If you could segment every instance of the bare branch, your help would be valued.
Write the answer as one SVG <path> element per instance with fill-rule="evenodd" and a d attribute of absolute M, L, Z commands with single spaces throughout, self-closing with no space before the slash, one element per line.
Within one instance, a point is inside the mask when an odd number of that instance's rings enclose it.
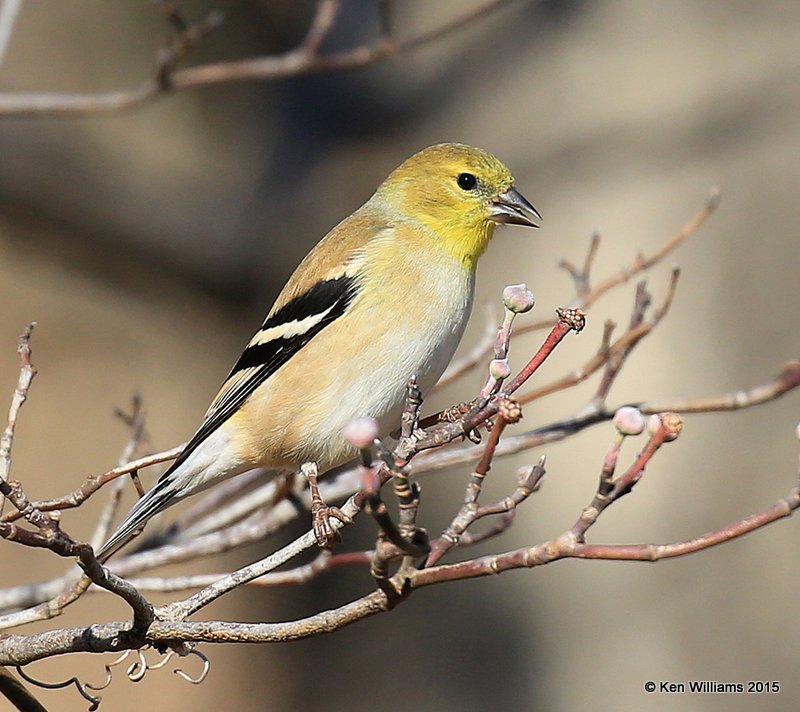
<path fill-rule="evenodd" d="M 579 295 L 568 305 L 587 311 L 606 293 L 630 280 L 636 276 L 658 264 L 699 230 L 716 210 L 719 204 L 721 193 L 717 187 L 712 187 L 707 200 L 703 207 L 649 256 L 639 253 L 631 263 L 625 266 L 618 272 L 606 278 L 597 286 L 583 296 Z M 548 328 L 553 325 L 553 320 L 544 320 L 527 325 L 517 330 L 518 334 Z M 593 252 L 596 248 L 596 232 L 592 237 L 586 261 L 590 268 L 593 263 Z M 588 274 L 585 279 L 589 279 Z"/>
<path fill-rule="evenodd" d="M 796 487 L 784 498 L 779 500 L 769 507 L 757 513 L 721 528 L 686 541 L 667 544 L 642 544 L 626 545 L 578 544 L 571 556 L 577 558 L 655 562 L 664 559 L 677 557 L 700 551 L 733 540 L 781 519 L 792 515 L 800 506 L 800 491 Z"/>
<path fill-rule="evenodd" d="M 641 411 L 649 414 L 667 411 L 673 411 L 681 413 L 702 413 L 736 410 L 757 406 L 774 400 L 800 386 L 800 361 L 790 361 L 785 364 L 780 374 L 774 380 L 753 387 L 747 390 L 733 392 L 716 396 L 684 400 L 677 400 L 662 402 L 644 402 L 638 405 Z"/>
<path fill-rule="evenodd" d="M 159 617 L 168 617 L 172 619 L 183 619 L 236 587 L 272 571 L 316 544 L 314 530 L 308 532 L 281 549 L 259 561 L 227 575 L 185 600 L 173 603 L 159 610 Z M 361 510 L 354 496 L 349 499 L 342 508 L 342 512 L 349 517 L 355 517 Z M 330 524 L 335 530 L 345 525 L 341 520 L 333 519 Z"/>
<path fill-rule="evenodd" d="M 4 0 L 0 6 L 0 67 L 2 64 L 9 45 L 22 3 L 22 0 Z"/>
<path fill-rule="evenodd" d="M 48 548 L 60 556 L 78 556 L 85 577 L 69 572 L 57 580 L 0 591 L 0 602 L 9 613 L 0 619 L 0 628 L 56 615 L 68 604 L 98 586 L 125 599 L 133 612 L 133 621 L 93 625 L 79 631 L 63 629 L 26 636 L 0 636 L 0 665 L 22 664 L 65 652 L 139 650 L 127 676 L 132 680 L 165 665 L 174 654 L 196 654 L 204 663 L 200 676 L 187 679 L 197 683 L 207 672 L 207 659 L 191 646 L 197 642 L 278 642 L 326 633 L 392 607 L 420 587 L 542 565 L 564 558 L 622 559 L 648 561 L 691 553 L 728 541 L 787 516 L 800 507 L 799 490 L 761 512 L 688 541 L 659 545 L 587 544 L 586 536 L 606 509 L 632 491 L 662 446 L 678 437 L 682 421 L 676 413 L 660 412 L 650 418 L 650 439 L 621 475 L 616 471 L 625 438 L 642 432 L 644 418 L 634 407 L 610 411 L 605 403 L 611 387 L 637 343 L 666 315 L 677 285 L 677 269 L 662 305 L 648 316 L 650 296 L 640 284 L 626 333 L 612 343 L 613 323 L 607 321 L 598 353 L 579 372 L 524 396 L 528 399 L 575 384 L 603 366 L 605 372 L 589 405 L 571 418 L 511 436 L 506 426 L 522 417 L 518 404 L 509 397 L 531 378 L 569 331 L 581 331 L 585 317 L 580 309 L 557 310 L 560 318 L 532 358 L 513 379 L 505 368 L 514 314 L 533 302 L 524 285 L 507 288 L 503 298 L 508 312 L 495 339 L 489 380 L 474 401 L 449 410 L 446 422 L 419 421 L 422 398 L 412 378 L 394 450 L 376 439 L 377 425 L 372 421 L 351 421 L 343 435 L 362 453 L 360 468 L 335 472 L 318 483 L 310 475 L 311 493 L 300 490 L 301 478 L 275 479 L 259 486 L 260 472 L 220 486 L 147 550 L 121 557 L 109 570 L 98 563 L 89 545 L 74 541 L 59 526 L 59 513 L 49 513 L 28 500 L 19 482 L 0 481 L 0 490 L 19 511 L 0 520 L 0 536 L 21 544 Z M 563 533 L 540 544 L 443 565 L 442 557 L 460 547 L 498 535 L 510 526 L 518 506 L 537 489 L 544 474 L 544 458 L 523 472 L 514 492 L 490 504 L 479 504 L 483 483 L 496 457 L 569 436 L 613 417 L 617 432 L 603 460 L 598 485 L 590 503 Z M 297 516 L 299 503 L 347 495 L 360 488 L 343 506 L 341 518 L 329 521 L 332 535 L 366 507 L 379 527 L 374 550 L 332 555 L 324 551 L 310 563 L 279 572 L 274 571 L 318 543 L 314 529 L 268 557 L 231 573 L 122 579 L 168 562 L 185 562 L 198 555 L 219 552 L 261 537 Z M 223 621 L 190 622 L 185 619 L 236 587 L 247 585 L 271 586 L 303 583 L 336 566 L 368 564 L 379 590 L 342 606 L 296 621 L 270 624 Z M 477 461 L 461 507 L 441 536 L 431 544 L 417 523 L 421 491 L 409 476 L 416 476 L 476 457 Z M 772 400 L 800 386 L 800 362 L 790 362 L 772 382 L 729 397 L 697 401 L 703 409 L 745 407 Z M 112 508 L 125 481 L 120 475 L 134 475 L 140 467 L 171 458 L 163 452 L 91 478 L 71 495 L 42 503 L 77 506 L 107 482 L 118 479 L 111 493 Z M 312 44 L 319 48 L 338 8 L 338 3 L 322 1 L 318 6 L 320 28 L 310 31 Z M 199 592 L 155 610 L 142 593 L 146 591 L 172 592 L 200 587 Z M 581 271 L 570 267 L 579 294 L 592 298 L 589 274 L 598 243 L 595 239 Z M 125 418 L 135 432 L 120 461 L 131 458 L 145 431 L 140 405 L 135 403 L 133 416 Z M 443 451 L 439 447 L 464 438 L 485 425 L 489 432 L 485 445 Z M 398 502 L 397 519 L 381 497 L 381 487 L 392 478 Z M 149 664 L 140 649 L 148 645 L 171 650 L 158 662 Z M 477 534 L 470 531 L 476 521 L 499 514 L 496 520 Z M 430 551 L 425 567 L 418 569 L 415 559 Z M 80 690 L 101 689 L 76 681 Z"/>
<path fill-rule="evenodd" d="M 593 409 L 600 409 L 612 384 L 633 348 L 655 328 L 667 313 L 672 302 L 676 291 L 679 272 L 676 267 L 673 271 L 665 300 L 649 321 L 643 321 L 644 310 L 649 302 L 641 296 L 637 298 L 631 318 L 631 327 L 611 345 L 607 345 L 610 329 L 606 327 L 600 349 L 586 364 L 565 376 L 519 397 L 521 403 L 528 403 L 577 384 L 585 380 L 603 366 L 610 368 L 590 406 Z"/>
<path fill-rule="evenodd" d="M 297 47 L 284 54 L 208 64 L 171 71 L 170 62 L 160 61 L 157 76 L 129 89 L 94 93 L 0 93 L 0 117 L 79 115 L 119 111 L 134 108 L 150 102 L 169 91 L 177 91 L 201 86 L 248 80 L 277 80 L 291 76 L 356 69 L 383 61 L 390 57 L 431 44 L 516 0 L 492 0 L 477 8 L 444 22 L 441 26 L 405 39 L 398 39 L 392 34 L 382 34 L 373 45 L 365 45 L 338 52 L 319 55 L 318 51 L 333 25 L 338 4 L 329 0 L 320 2 L 306 37 Z M 177 58 L 182 57 L 186 50 L 176 51 L 172 49 Z M 392 32 L 384 20 L 382 32 Z"/>
<path fill-rule="evenodd" d="M 20 356 L 21 364 L 18 382 L 12 398 L 6 426 L 0 440 L 0 481 L 6 484 L 9 480 L 11 467 L 11 453 L 18 414 L 20 409 L 27 399 L 28 392 L 37 371 L 31 362 L 30 338 L 36 322 L 31 322 L 25 328 L 19 338 L 18 352 Z M 4 493 L 0 493 L 0 516 L 2 514 L 5 503 Z"/>
<path fill-rule="evenodd" d="M 733 524 L 690 541 L 666 545 L 608 546 L 581 544 L 569 533 L 539 545 L 486 556 L 463 562 L 417 570 L 405 570 L 398 583 L 406 593 L 425 586 L 477 577 L 496 575 L 510 569 L 535 567 L 563 558 L 610 558 L 637 561 L 656 561 L 662 558 L 685 555 L 743 535 L 790 515 L 800 507 L 800 493 L 796 487 L 789 495 L 765 510 Z M 386 595 L 380 590 L 345 605 L 300 620 L 282 623 L 236 623 L 221 621 L 188 622 L 154 621 L 148 630 L 147 639 L 152 644 L 170 644 L 176 641 L 201 642 L 284 642 L 335 631 L 349 624 L 389 609 Z M 124 649 L 131 644 L 117 635 L 125 624 L 119 621 L 82 628 L 54 630 L 28 636 L 10 635 L 0 638 L 0 665 L 23 665 L 49 656 L 70 652 L 104 652 Z"/>
<path fill-rule="evenodd" d="M 592 234 L 589 248 L 585 257 L 583 266 L 580 270 L 565 258 L 563 258 L 558 262 L 559 266 L 568 272 L 573 280 L 578 300 L 585 300 L 591 292 L 591 287 L 590 283 L 592 267 L 600 245 L 601 240 L 601 236 L 599 232 L 595 230 Z"/>
<path fill-rule="evenodd" d="M 449 550 L 458 545 L 461 537 L 466 531 L 479 517 L 489 514 L 488 509 L 481 514 L 478 502 L 485 478 L 489 472 L 498 444 L 507 424 L 521 420 L 522 414 L 519 405 L 509 399 L 505 399 L 500 403 L 498 415 L 491 429 L 481 457 L 468 482 L 462 507 L 442 534 L 432 545 L 425 566 L 435 566 Z"/>
<path fill-rule="evenodd" d="M 30 503 L 36 509 L 43 512 L 78 507 L 107 483 L 125 474 L 131 475 L 146 467 L 156 464 L 160 464 L 175 459 L 185 447 L 185 443 L 168 450 L 143 457 L 111 470 L 101 475 L 93 475 L 87 478 L 83 485 L 76 490 L 62 497 Z M 13 522 L 22 515 L 18 512 L 13 512 L 4 517 L 3 521 Z"/>

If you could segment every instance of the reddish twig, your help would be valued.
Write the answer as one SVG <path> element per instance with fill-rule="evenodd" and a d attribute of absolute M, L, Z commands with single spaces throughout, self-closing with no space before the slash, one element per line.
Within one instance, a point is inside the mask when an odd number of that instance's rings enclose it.
<path fill-rule="evenodd" d="M 672 273 L 666 296 L 663 303 L 653 314 L 650 320 L 642 322 L 640 313 L 641 307 L 638 300 L 631 318 L 631 327 L 622 336 L 609 346 L 607 342 L 613 327 L 606 324 L 600 348 L 597 353 L 582 366 L 565 376 L 522 395 L 519 399 L 521 403 L 525 404 L 570 387 L 582 382 L 602 367 L 607 365 L 611 370 L 607 372 L 607 378 L 602 382 L 592 403 L 593 410 L 600 409 L 610 388 L 632 349 L 656 327 L 668 312 L 674 298 L 679 276 L 679 271 L 676 267 Z"/>
<path fill-rule="evenodd" d="M 586 532 L 597 520 L 604 510 L 614 502 L 629 493 L 644 474 L 645 468 L 662 445 L 676 439 L 682 428 L 682 419 L 675 413 L 664 413 L 652 416 L 656 425 L 645 447 L 633 463 L 624 474 L 615 479 L 612 478 L 616 462 L 616 453 L 612 461 L 607 457 L 601 476 L 599 487 L 590 505 L 585 508 L 571 529 L 570 534 L 578 542 L 584 541 Z"/>
<path fill-rule="evenodd" d="M 502 389 L 500 393 L 484 405 L 479 401 L 461 417 L 451 422 L 440 422 L 426 429 L 424 436 L 416 439 L 405 448 L 398 446 L 395 453 L 399 463 L 404 464 L 417 454 L 423 451 L 438 447 L 464 437 L 496 414 L 498 410 L 500 399 L 511 395 L 530 378 L 570 331 L 580 332 L 585 326 L 585 315 L 579 310 L 556 309 L 560 320 L 552 328 L 541 347 L 516 377 Z"/>
<path fill-rule="evenodd" d="M 500 534 L 508 528 L 513 520 L 516 508 L 534 492 L 538 491 L 545 473 L 545 456 L 541 457 L 535 466 L 524 468 L 520 474 L 518 486 L 512 494 L 492 504 L 480 506 L 478 502 L 485 478 L 490 468 L 503 432 L 507 424 L 516 422 L 523 417 L 517 401 L 506 399 L 501 405 L 497 420 L 492 428 L 481 458 L 473 473 L 467 486 L 463 505 L 442 535 L 432 544 L 431 553 L 426 562 L 426 566 L 434 566 L 452 547 L 474 544 Z M 475 522 L 486 517 L 499 514 L 505 515 L 497 523 L 478 534 L 471 534 L 468 530 Z"/>
<path fill-rule="evenodd" d="M 761 511 L 720 528 L 686 541 L 664 544 L 635 544 L 619 545 L 578 543 L 570 555 L 574 558 L 655 562 L 664 559 L 673 558 L 701 551 L 733 540 L 793 514 L 800 506 L 800 489 L 794 488 L 787 496 Z"/>

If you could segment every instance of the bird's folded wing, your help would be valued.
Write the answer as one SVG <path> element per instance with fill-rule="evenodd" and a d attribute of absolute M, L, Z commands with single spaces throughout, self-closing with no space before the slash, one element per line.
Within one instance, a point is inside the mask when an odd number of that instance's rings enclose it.
<path fill-rule="evenodd" d="M 359 292 L 356 276 L 344 274 L 335 278 L 318 281 L 305 292 L 295 297 L 269 315 L 247 346 L 207 411 L 203 422 L 176 461 L 159 479 L 165 478 L 185 461 L 194 450 L 235 412 L 253 392 L 291 358 L 295 356 L 313 337 L 344 314 Z"/>

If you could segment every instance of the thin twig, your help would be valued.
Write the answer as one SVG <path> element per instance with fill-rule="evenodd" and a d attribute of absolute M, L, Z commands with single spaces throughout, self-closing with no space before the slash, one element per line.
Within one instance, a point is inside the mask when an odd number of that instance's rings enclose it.
<path fill-rule="evenodd" d="M 316 545 L 317 541 L 313 530 L 306 533 L 281 549 L 255 563 L 242 568 L 227 575 L 211 584 L 192 596 L 182 601 L 177 601 L 159 610 L 158 614 L 160 618 L 183 619 L 226 593 L 247 582 L 265 575 L 297 556 L 304 551 Z M 345 515 L 352 518 L 360 512 L 360 508 L 355 501 L 355 497 L 351 497 L 340 509 Z M 335 531 L 345 525 L 341 520 L 331 518 L 330 525 Z"/>
<path fill-rule="evenodd" d="M 639 252 L 632 262 L 603 280 L 589 292 L 583 296 L 579 295 L 569 303 L 570 307 L 582 309 L 587 312 L 603 295 L 653 267 L 662 261 L 671 253 L 696 233 L 712 215 L 719 205 L 721 194 L 717 187 L 713 186 L 703 207 L 694 215 L 676 232 L 668 238 L 648 256 Z M 554 320 L 548 319 L 525 325 L 517 329 L 517 335 L 551 327 Z M 595 248 L 594 234 L 589 249 L 590 254 Z"/>
<path fill-rule="evenodd" d="M 92 475 L 76 490 L 58 498 L 33 502 L 30 504 L 41 512 L 73 508 L 78 507 L 107 483 L 123 475 L 135 473 L 142 469 L 155 464 L 159 464 L 173 460 L 179 455 L 185 447 L 185 443 L 176 447 L 129 462 L 123 466 L 112 469 L 101 475 Z M 2 520 L 12 522 L 21 516 L 19 512 L 11 512 Z"/>
<path fill-rule="evenodd" d="M 102 566 L 95 557 L 92 547 L 88 544 L 76 541 L 60 528 L 59 519 L 55 516 L 40 511 L 31 505 L 20 483 L 0 481 L 0 489 L 7 498 L 23 515 L 26 521 L 38 529 L 35 532 L 20 528 L 14 524 L 6 522 L 0 523 L 0 534 L 3 538 L 34 547 L 47 548 L 59 556 L 70 558 L 77 557 L 81 567 L 92 582 L 118 595 L 129 604 L 134 614 L 132 627 L 128 632 L 131 637 L 138 639 L 143 635 L 153 618 L 153 609 L 151 604 L 133 587 L 126 581 Z M 76 586 L 80 589 L 80 580 Z M 87 583 L 81 591 L 88 587 Z"/>
<path fill-rule="evenodd" d="M 590 408 L 597 410 L 602 408 L 607 392 L 632 349 L 644 338 L 656 328 L 670 308 L 676 291 L 679 272 L 676 267 L 672 273 L 666 296 L 661 306 L 656 310 L 648 321 L 641 321 L 640 308 L 638 300 L 631 318 L 631 327 L 611 345 L 607 346 L 607 339 L 610 334 L 608 326 L 604 331 L 601 347 L 584 365 L 563 377 L 526 393 L 519 397 L 520 402 L 525 404 L 580 383 L 604 366 L 614 364 L 605 382 L 601 383 L 597 393 L 590 403 Z"/>
<path fill-rule="evenodd" d="M 585 257 L 583 267 L 578 269 L 564 257 L 558 262 L 559 266 L 567 271 L 572 277 L 578 301 L 585 301 L 587 297 L 591 292 L 591 272 L 601 241 L 601 235 L 596 229 L 592 234 L 589 248 Z"/>
<path fill-rule="evenodd" d="M 9 482 L 12 461 L 11 455 L 18 414 L 20 409 L 27 399 L 29 389 L 37 371 L 31 362 L 30 338 L 36 322 L 30 322 L 24 329 L 19 339 L 18 353 L 20 357 L 21 365 L 17 385 L 13 394 L 6 426 L 0 439 L 0 481 Z M 2 515 L 5 503 L 5 496 L 0 492 L 0 515 Z"/>
<path fill-rule="evenodd" d="M 426 561 L 426 566 L 435 566 L 451 548 L 457 545 L 461 536 L 473 522 L 478 509 L 478 501 L 485 478 L 490 470 L 496 449 L 508 421 L 503 415 L 498 415 L 492 428 L 480 459 L 473 472 L 467 485 L 463 505 L 451 522 L 438 539 L 432 543 L 430 553 Z"/>
<path fill-rule="evenodd" d="M 558 538 L 538 545 L 486 556 L 463 562 L 418 570 L 404 570 L 399 581 L 407 594 L 416 589 L 431 585 L 486 576 L 494 576 L 507 570 L 539 566 L 562 558 L 588 558 L 639 561 L 655 561 L 699 551 L 736 538 L 793 514 L 800 506 L 800 491 L 796 488 L 787 496 L 761 512 L 687 542 L 661 545 L 612 546 L 583 544 L 567 533 Z M 155 620 L 149 628 L 147 638 L 151 644 L 170 643 L 179 640 L 189 642 L 234 642 L 251 643 L 284 642 L 336 631 L 345 626 L 390 609 L 386 596 L 382 591 L 376 591 L 347 604 L 298 620 L 281 623 L 237 623 L 213 620 L 198 622 Z M 75 652 L 104 652 L 134 647 L 132 642 L 119 639 L 119 632 L 126 625 L 118 621 L 80 628 L 55 630 L 33 635 L 8 635 L 0 639 L 0 665 L 22 665 L 54 655 Z"/>
<path fill-rule="evenodd" d="M 431 44 L 461 29 L 514 0 L 493 0 L 444 22 L 441 26 L 408 38 L 399 40 L 394 37 L 381 36 L 374 44 L 326 54 L 318 54 L 303 43 L 283 54 L 200 65 L 170 72 L 167 81 L 158 77 L 146 81 L 136 87 L 108 92 L 88 93 L 0 93 L 0 117 L 81 115 L 95 113 L 116 112 L 141 106 L 154 100 L 168 91 L 178 91 L 201 86 L 248 80 L 276 80 L 292 76 L 357 69 L 383 61 L 390 57 Z M 322 45 L 316 30 L 309 46 Z M 323 25 L 322 20 L 315 20 L 312 24 Z"/>
<path fill-rule="evenodd" d="M 721 395 L 682 400 L 673 400 L 658 402 L 649 401 L 638 404 L 639 409 L 644 413 L 650 414 L 667 411 L 672 411 L 685 414 L 690 413 L 702 413 L 730 411 L 748 408 L 770 402 L 800 386 L 800 361 L 789 361 L 784 366 L 781 372 L 771 381 L 757 385 L 749 389 L 726 393 Z"/>

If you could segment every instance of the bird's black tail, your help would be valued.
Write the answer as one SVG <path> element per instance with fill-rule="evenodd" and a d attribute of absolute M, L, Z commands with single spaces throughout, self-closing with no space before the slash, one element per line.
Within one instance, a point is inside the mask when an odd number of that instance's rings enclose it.
<path fill-rule="evenodd" d="M 146 521 L 169 506 L 178 494 L 174 479 L 169 476 L 162 476 L 151 490 L 150 490 L 133 506 L 115 532 L 103 546 L 96 552 L 96 556 L 99 560 L 104 561 L 119 548 L 129 540 L 136 530 L 143 526 Z"/>

